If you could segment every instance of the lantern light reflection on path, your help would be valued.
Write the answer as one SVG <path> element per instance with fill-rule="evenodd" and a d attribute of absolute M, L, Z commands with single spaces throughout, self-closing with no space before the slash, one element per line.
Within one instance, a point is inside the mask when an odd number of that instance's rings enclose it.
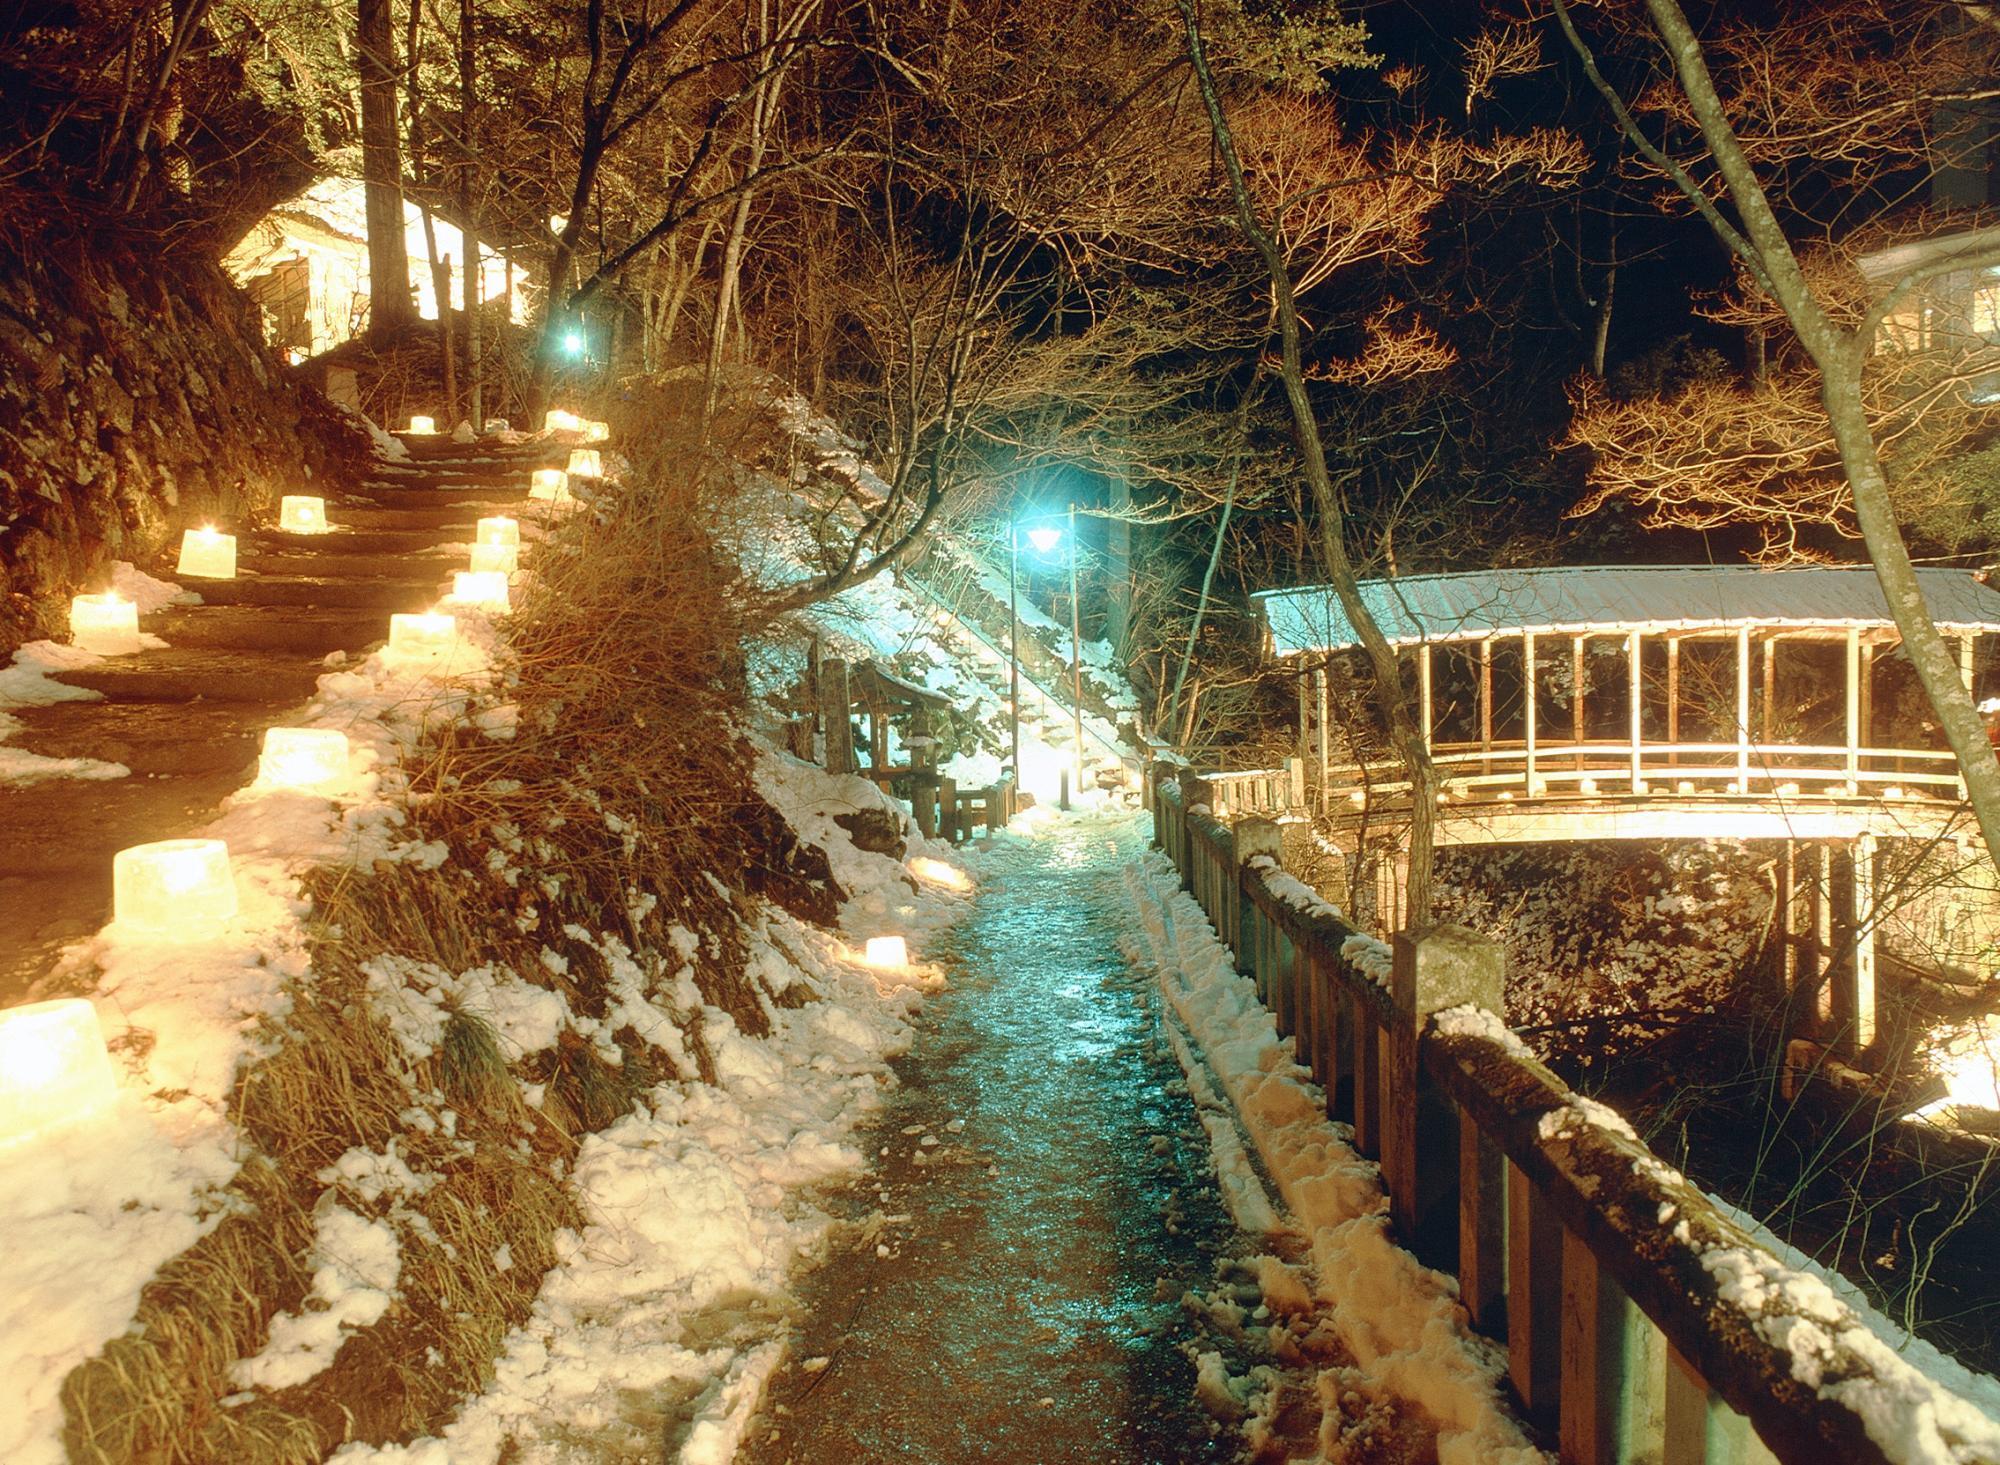
<path fill-rule="evenodd" d="M 440 658 L 450 655 L 459 645 L 456 618 L 452 615 L 433 612 L 418 614 L 400 613 L 391 615 L 391 629 L 388 649 L 393 654 L 404 657 Z"/>
<path fill-rule="evenodd" d="M 114 921 L 122 926 L 160 936 L 192 938 L 210 934 L 214 927 L 233 918 L 237 912 L 237 896 L 226 843 L 213 839 L 178 839 L 145 844 L 118 851 L 113 858 Z"/>

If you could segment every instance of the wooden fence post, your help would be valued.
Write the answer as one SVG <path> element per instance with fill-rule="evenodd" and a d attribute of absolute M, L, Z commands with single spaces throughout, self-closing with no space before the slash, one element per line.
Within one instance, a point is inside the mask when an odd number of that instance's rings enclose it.
<path fill-rule="evenodd" d="M 1617 1465 L 1663 1458 L 1666 1381 L 1664 1338 L 1583 1242 L 1565 1228 L 1562 1245 L 1562 1372 L 1558 1433 L 1561 1459 L 1568 1465 Z"/>
<path fill-rule="evenodd" d="M 1503 1007 L 1504 959 L 1499 945 L 1463 926 L 1439 925 L 1417 932 L 1398 932 L 1394 938 L 1391 993 L 1394 1016 L 1388 1047 L 1389 1095 L 1383 1106 L 1382 1169 L 1394 1220 L 1407 1244 L 1415 1244 L 1434 1205 L 1455 1192 L 1459 1163 L 1456 1106 L 1423 1077 L 1419 1048 L 1421 1034 L 1433 1013 L 1465 1004 L 1497 1013 Z"/>
<path fill-rule="evenodd" d="M 1243 818 L 1232 827 L 1235 867 L 1235 912 L 1232 935 L 1238 973 L 1254 977 L 1260 1000 L 1270 1003 L 1274 972 L 1268 969 L 1273 963 L 1263 957 L 1268 944 L 1262 917 L 1247 887 L 1252 876 L 1245 869 L 1252 858 L 1261 855 L 1282 863 L 1281 829 L 1273 820 Z"/>
<path fill-rule="evenodd" d="M 847 663 L 840 658 L 824 658 L 822 662 L 819 698 L 821 714 L 824 720 L 825 766 L 829 773 L 848 774 L 855 772 L 856 764 L 854 752 L 851 710 L 852 702 Z"/>
<path fill-rule="evenodd" d="M 1509 1376 L 1530 1420 L 1547 1428 L 1556 1422 L 1561 1376 L 1561 1317 L 1562 1227 L 1552 1208 L 1539 1196 L 1525 1174 L 1510 1161 L 1506 1163 L 1506 1223 L 1508 1276 L 1507 1329 Z"/>

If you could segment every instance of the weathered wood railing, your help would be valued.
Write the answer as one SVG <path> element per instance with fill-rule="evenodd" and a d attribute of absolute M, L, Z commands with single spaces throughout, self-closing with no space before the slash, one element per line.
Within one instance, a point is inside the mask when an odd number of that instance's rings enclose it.
<path fill-rule="evenodd" d="M 1860 1465 L 1894 1459 L 1868 1432 L 1860 1407 L 1823 1397 L 1801 1374 L 1841 1383 L 1842 1399 L 1907 1397 L 1908 1378 L 1892 1378 L 1847 1343 L 1821 1303 L 1786 1292 L 1783 1266 L 1602 1108 L 1580 1100 L 1492 1016 L 1503 1005 L 1499 949 L 1462 927 L 1396 937 L 1391 953 L 1356 936 L 1332 908 L 1283 875 L 1277 825 L 1257 818 L 1228 825 L 1212 816 L 1203 779 L 1156 764 L 1148 783 L 1157 840 L 1326 1093 L 1329 1116 L 1351 1122 L 1358 1151 L 1380 1163 L 1395 1222 L 1405 1239 L 1442 1238 L 1474 1327 L 1506 1344 L 1510 1378 L 1527 1418 L 1550 1432 L 1566 1465 L 1653 1461 L 1669 1465 L 1749 1465 L 1773 1458 L 1822 1465 Z M 1821 1350 L 1793 1357 L 1785 1338 L 1816 1339 Z"/>

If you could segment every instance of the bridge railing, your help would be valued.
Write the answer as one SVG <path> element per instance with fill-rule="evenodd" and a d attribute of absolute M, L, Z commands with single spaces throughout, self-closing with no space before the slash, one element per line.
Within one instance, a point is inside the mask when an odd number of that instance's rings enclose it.
<path fill-rule="evenodd" d="M 1523 741 L 1436 745 L 1432 756 L 1446 798 L 1462 800 L 1644 794 L 1758 794 L 1782 796 L 1961 799 L 1963 791 L 1954 756 L 1949 750 L 1857 747 L 1759 742 L 1628 743 L 1608 741 L 1538 743 L 1531 751 Z M 1329 765 L 1317 790 L 1321 807 L 1336 813 L 1341 804 L 1405 797 L 1410 789 L 1401 761 Z"/>
<path fill-rule="evenodd" d="M 1405 1240 L 1455 1263 L 1462 1298 L 1474 1327 L 1505 1344 L 1509 1375 L 1527 1417 L 1550 1432 L 1566 1465 L 1648 1460 L 1693 1465 L 1777 1460 L 1852 1465 L 1893 1459 L 1868 1431 L 1871 1406 L 1899 1397 L 1914 1410 L 1912 1371 L 1867 1339 L 1852 1311 L 1754 1242 L 1706 1195 L 1650 1152 L 1615 1114 L 1576 1096 L 1504 1027 L 1499 949 L 1461 928 L 1444 927 L 1388 945 L 1363 937 L 1283 870 L 1276 824 L 1252 818 L 1229 826 L 1207 811 L 1204 782 L 1157 765 L 1148 784 L 1156 838 L 1325 1093 L 1328 1116 L 1352 1123 L 1355 1149 L 1380 1163 L 1395 1222 Z M 1824 1353 L 1795 1356 L 1789 1342 L 1822 1339 Z"/>

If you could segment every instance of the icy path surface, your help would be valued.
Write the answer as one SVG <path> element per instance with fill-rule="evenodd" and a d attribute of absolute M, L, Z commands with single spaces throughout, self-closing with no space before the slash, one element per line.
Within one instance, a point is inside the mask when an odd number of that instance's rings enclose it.
<path fill-rule="evenodd" d="M 974 864 L 983 886 L 978 907 L 929 958 L 944 966 L 951 986 L 927 1004 L 914 1052 L 897 1066 L 903 1083 L 872 1142 L 886 1148 L 866 1186 L 830 1202 L 854 1223 L 825 1266 L 801 1284 L 808 1320 L 740 1459 L 773 1463 L 878 1460 L 1084 1462 L 1235 1459 L 1241 1439 L 1198 1404 L 1192 1353 L 1232 1349 L 1208 1309 L 1183 1306 L 1184 1293 L 1212 1294 L 1232 1255 L 1256 1249 L 1234 1230 L 1217 1195 L 1204 1134 L 1159 1023 L 1156 990 L 1119 955 L 1119 924 L 1131 918 L 1120 870 L 1141 848 L 1140 828 L 1130 817 L 1054 823 L 1037 839 L 1007 842 Z"/>

